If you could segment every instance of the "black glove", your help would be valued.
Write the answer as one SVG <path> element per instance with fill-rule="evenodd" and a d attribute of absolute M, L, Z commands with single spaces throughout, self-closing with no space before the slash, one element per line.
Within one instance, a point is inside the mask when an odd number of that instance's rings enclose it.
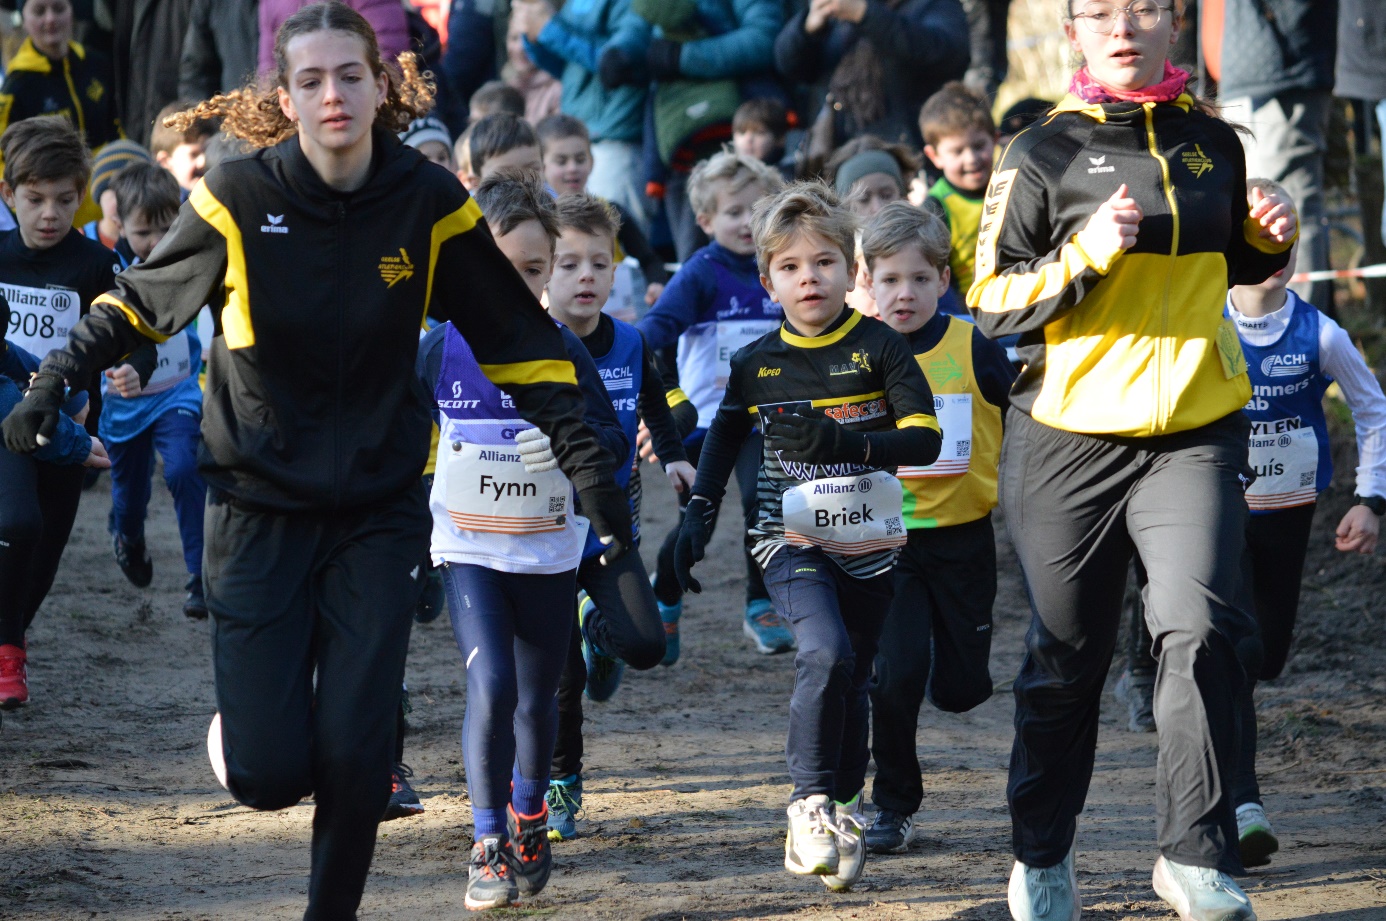
<path fill-rule="evenodd" d="M 866 458 L 866 436 L 848 429 L 817 409 L 802 409 L 793 414 L 785 413 L 774 414 L 765 428 L 766 445 L 786 460 L 812 464 L 864 463 Z"/>
<path fill-rule="evenodd" d="M 601 53 L 598 63 L 598 74 L 600 81 L 605 89 L 612 90 L 629 83 L 637 82 L 635 62 L 621 49 L 613 46 L 607 48 Z"/>
<path fill-rule="evenodd" d="M 677 536 L 674 554 L 674 567 L 676 577 L 682 592 L 701 593 L 701 583 L 690 574 L 693 566 L 704 558 L 707 544 L 711 535 L 712 523 L 716 508 L 710 500 L 701 496 L 693 496 L 685 507 L 683 519 Z"/>
<path fill-rule="evenodd" d="M 66 397 L 66 385 L 62 376 L 54 372 L 41 371 L 34 375 L 25 396 L 11 411 L 3 422 L 3 432 L 5 445 L 10 452 L 17 454 L 28 454 L 49 443 L 56 430 L 62 405 Z"/>
<path fill-rule="evenodd" d="M 651 40 L 647 50 L 646 61 L 652 80 L 672 80 L 681 77 L 680 60 L 682 44 L 666 39 L 658 38 Z"/>
<path fill-rule="evenodd" d="M 577 492 L 582 514 L 588 518 L 592 528 L 607 548 L 601 555 L 602 565 L 608 565 L 620 559 L 633 545 L 633 530 L 629 496 L 625 490 L 613 482 L 606 482 L 586 487 Z"/>

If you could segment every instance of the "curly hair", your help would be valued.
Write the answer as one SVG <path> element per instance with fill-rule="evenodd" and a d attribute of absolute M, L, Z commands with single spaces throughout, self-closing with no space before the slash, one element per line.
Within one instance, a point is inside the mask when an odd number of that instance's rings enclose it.
<path fill-rule="evenodd" d="M 270 147 L 296 134 L 297 126 L 282 113 L 277 89 L 289 85 L 287 46 L 295 38 L 321 31 L 336 31 L 358 36 L 364 45 L 365 58 L 374 76 L 386 75 L 388 96 L 376 113 L 375 124 L 394 133 L 404 130 L 413 119 L 425 116 L 432 107 L 436 85 L 421 71 L 419 58 L 410 51 L 400 55 L 398 65 L 382 60 L 375 32 L 364 16 L 337 0 L 306 5 L 283 22 L 275 37 L 274 56 L 277 74 L 218 96 L 164 119 L 164 125 L 176 131 L 189 131 L 199 120 L 220 119 L 223 131 L 257 148 Z"/>

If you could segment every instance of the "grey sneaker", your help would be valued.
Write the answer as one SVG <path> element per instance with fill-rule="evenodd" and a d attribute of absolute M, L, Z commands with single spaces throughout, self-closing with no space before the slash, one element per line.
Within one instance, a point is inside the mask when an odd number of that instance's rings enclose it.
<path fill-rule="evenodd" d="M 489 836 L 473 844 L 464 901 L 466 909 L 475 911 L 507 907 L 516 903 L 519 898 L 518 887 L 512 870 L 510 853 L 506 839 L 500 836 Z"/>
<path fill-rule="evenodd" d="M 1012 917 L 1016 921 L 1078 921 L 1081 913 L 1081 904 L 1077 886 L 1072 847 L 1064 860 L 1052 867 L 1034 868 L 1017 861 L 1014 865 L 1009 884 L 1008 901 Z"/>
<path fill-rule="evenodd" d="M 1175 910 L 1182 921 L 1257 921 L 1247 895 L 1231 877 L 1215 869 L 1183 865 L 1167 859 L 1162 855 L 1155 863 L 1152 880 L 1154 891 Z"/>
<path fill-rule="evenodd" d="M 865 842 L 867 850 L 872 853 L 902 853 L 907 850 L 913 838 L 913 815 L 906 815 L 890 810 L 880 810 L 876 814 L 870 826 L 865 833 Z"/>
<path fill-rule="evenodd" d="M 1132 732 L 1156 732 L 1156 725 L 1153 713 L 1153 699 L 1155 674 L 1133 674 L 1129 668 L 1122 672 L 1114 689 L 1114 696 L 1120 701 L 1126 704 L 1128 712 L 1128 729 Z"/>
<path fill-rule="evenodd" d="M 785 848 L 785 866 L 792 874 L 829 876 L 839 870 L 839 855 L 835 831 L 836 823 L 832 802 L 827 795 L 815 795 L 792 802 L 787 811 L 789 822 Z"/>
<path fill-rule="evenodd" d="M 853 799 L 846 803 L 834 803 L 834 831 L 839 858 L 837 872 L 820 877 L 828 890 L 847 893 L 863 874 L 866 854 L 864 835 L 866 820 L 861 811 L 862 793 L 860 790 Z"/>
<path fill-rule="evenodd" d="M 1238 806 L 1236 810 L 1240 855 L 1244 867 L 1256 867 L 1268 865 L 1272 854 L 1278 851 L 1278 840 L 1261 804 L 1252 802 Z"/>

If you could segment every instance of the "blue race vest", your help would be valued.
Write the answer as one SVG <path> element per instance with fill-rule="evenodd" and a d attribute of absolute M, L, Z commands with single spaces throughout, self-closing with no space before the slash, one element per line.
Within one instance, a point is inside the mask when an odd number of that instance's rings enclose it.
<path fill-rule="evenodd" d="M 630 493 L 634 493 L 632 474 L 636 461 L 636 441 L 639 422 L 638 397 L 643 381 L 644 339 L 634 326 L 612 317 L 614 325 L 614 342 L 607 354 L 592 356 L 617 417 L 630 445 L 627 456 L 615 473 L 616 482 Z M 589 532 L 584 553 L 584 559 L 599 553 L 603 548 L 594 532 Z M 639 534 L 638 501 L 636 495 L 631 494 L 633 534 L 638 540 Z"/>
<path fill-rule="evenodd" d="M 1288 290 L 1291 317 L 1286 331 L 1273 345 L 1261 347 L 1241 340 L 1254 395 L 1244 408 L 1252 424 L 1249 446 L 1250 463 L 1259 478 L 1247 492 L 1248 504 L 1253 514 L 1312 503 L 1332 479 L 1331 454 L 1322 397 L 1333 380 L 1321 371 L 1319 351 L 1319 310 Z"/>

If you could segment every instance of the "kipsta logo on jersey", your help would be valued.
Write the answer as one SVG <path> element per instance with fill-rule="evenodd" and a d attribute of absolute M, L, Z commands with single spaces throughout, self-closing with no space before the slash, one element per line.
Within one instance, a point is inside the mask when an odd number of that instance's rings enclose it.
<path fill-rule="evenodd" d="M 262 233 L 277 234 L 287 234 L 290 229 L 283 225 L 284 215 L 275 215 L 267 213 L 266 217 L 268 224 L 262 225 L 260 229 Z"/>
<path fill-rule="evenodd" d="M 387 288 L 391 288 L 398 282 L 406 280 L 414 276 L 414 266 L 405 250 L 402 246 L 399 250 L 399 256 L 383 256 L 378 267 L 382 280 L 387 283 Z"/>
<path fill-rule="evenodd" d="M 1099 157 L 1089 157 L 1088 159 L 1092 165 L 1087 171 L 1088 174 L 1114 173 L 1116 167 L 1105 165 L 1106 155 Z"/>
<path fill-rule="evenodd" d="M 1181 159 L 1184 164 L 1193 174 L 1196 179 L 1214 169 L 1214 163 L 1201 149 L 1201 145 L 1195 143 L 1193 151 L 1182 152 Z"/>
<path fill-rule="evenodd" d="M 1300 376 L 1309 371 L 1308 355 L 1301 353 L 1284 355 L 1272 355 L 1264 359 L 1261 364 L 1262 374 L 1267 377 L 1277 377 Z"/>

